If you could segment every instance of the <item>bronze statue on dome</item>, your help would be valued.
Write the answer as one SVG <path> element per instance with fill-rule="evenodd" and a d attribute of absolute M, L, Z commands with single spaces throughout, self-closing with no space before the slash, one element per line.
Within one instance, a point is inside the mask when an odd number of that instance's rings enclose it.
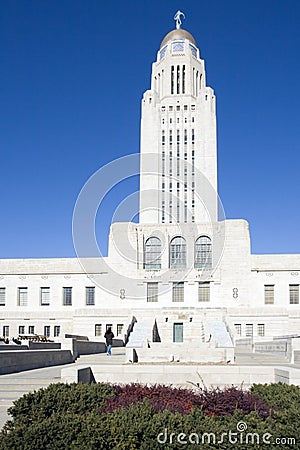
<path fill-rule="evenodd" d="M 179 10 L 175 13 L 174 19 L 176 22 L 176 29 L 180 29 L 182 23 L 180 17 L 182 16 L 185 20 L 185 16 L 184 13 Z"/>

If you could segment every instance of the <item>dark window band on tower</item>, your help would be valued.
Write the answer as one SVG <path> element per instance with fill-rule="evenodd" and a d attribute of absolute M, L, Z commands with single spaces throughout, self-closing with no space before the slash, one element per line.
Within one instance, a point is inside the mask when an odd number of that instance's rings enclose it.
<path fill-rule="evenodd" d="M 174 94 L 174 66 L 171 66 L 171 94 Z"/>
<path fill-rule="evenodd" d="M 183 65 L 182 70 L 182 94 L 185 94 L 185 65 Z"/>
<path fill-rule="evenodd" d="M 177 94 L 180 94 L 180 67 L 181 66 L 177 65 Z"/>

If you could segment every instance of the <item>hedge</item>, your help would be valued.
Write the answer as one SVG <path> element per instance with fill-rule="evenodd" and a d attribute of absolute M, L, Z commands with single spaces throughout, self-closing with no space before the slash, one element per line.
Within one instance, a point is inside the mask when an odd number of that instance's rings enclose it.
<path fill-rule="evenodd" d="M 24 396 L 17 400 L 10 409 L 12 420 L 7 422 L 0 434 L 0 449 L 29 450 L 71 450 L 121 449 L 125 450 L 144 449 L 229 449 L 236 448 L 240 450 L 253 448 L 262 449 L 299 449 L 298 437 L 300 433 L 300 388 L 281 384 L 255 385 L 247 392 L 231 387 L 223 391 L 216 389 L 195 391 L 182 389 L 175 389 L 162 385 L 149 387 L 136 384 L 121 386 L 105 384 L 87 384 L 55 384 Z M 275 443 L 275 439 L 286 439 L 281 444 Z M 238 443 L 233 443 L 234 439 L 239 439 Z"/>

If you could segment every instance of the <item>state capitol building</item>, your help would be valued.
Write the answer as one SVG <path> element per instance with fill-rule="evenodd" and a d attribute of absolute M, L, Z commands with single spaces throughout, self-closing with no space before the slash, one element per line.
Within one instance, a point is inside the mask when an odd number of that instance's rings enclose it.
<path fill-rule="evenodd" d="M 181 27 L 180 17 L 177 12 L 177 26 L 163 38 L 152 66 L 151 85 L 144 93 L 141 106 L 139 223 L 113 223 L 110 230 L 108 256 L 99 258 L 86 257 L 39 259 L 0 259 L 0 335 L 11 338 L 26 334 L 44 335 L 54 340 L 62 340 L 66 334 L 83 335 L 92 340 L 102 340 L 106 329 L 111 326 L 116 337 L 125 341 L 129 330 L 139 330 L 139 338 L 166 344 L 213 341 L 218 346 L 234 346 L 238 340 L 251 339 L 255 342 L 269 341 L 276 337 L 294 335 L 300 331 L 299 288 L 300 282 L 300 255 L 251 255 L 249 225 L 244 219 L 226 220 L 218 197 L 217 174 L 217 143 L 216 98 L 213 89 L 207 85 L 205 66 L 195 37 Z"/>

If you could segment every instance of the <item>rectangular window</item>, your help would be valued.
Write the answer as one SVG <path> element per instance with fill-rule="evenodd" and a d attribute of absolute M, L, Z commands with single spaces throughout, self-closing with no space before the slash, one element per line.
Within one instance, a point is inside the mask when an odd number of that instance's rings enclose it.
<path fill-rule="evenodd" d="M 261 337 L 265 336 L 265 324 L 258 324 L 257 327 L 257 335 Z"/>
<path fill-rule="evenodd" d="M 165 132 L 163 129 L 162 134 L 162 145 L 165 145 Z"/>
<path fill-rule="evenodd" d="M 184 282 L 176 282 L 178 283 L 173 283 L 172 296 L 173 297 L 172 300 L 174 302 L 184 302 Z"/>
<path fill-rule="evenodd" d="M 241 324 L 234 324 L 235 329 L 235 333 L 239 336 L 241 336 Z"/>
<path fill-rule="evenodd" d="M 86 287 L 86 305 L 95 305 L 95 287 Z"/>
<path fill-rule="evenodd" d="M 201 302 L 209 302 L 210 300 L 210 283 L 208 282 L 199 282 L 198 287 L 198 301 Z"/>
<path fill-rule="evenodd" d="M 33 325 L 29 325 L 31 326 L 28 326 L 28 333 L 31 334 L 35 334 L 35 327 Z"/>
<path fill-rule="evenodd" d="M 49 337 L 50 337 L 50 326 L 44 326 L 44 336 Z"/>
<path fill-rule="evenodd" d="M 41 287 L 40 290 L 40 297 L 41 305 L 44 306 L 49 306 L 50 304 L 50 287 Z"/>
<path fill-rule="evenodd" d="M 59 337 L 60 335 L 60 327 L 61 326 L 57 325 L 55 326 L 54 327 L 54 337 Z"/>
<path fill-rule="evenodd" d="M 290 304 L 299 304 L 299 285 L 290 284 L 289 286 L 289 290 Z"/>
<path fill-rule="evenodd" d="M 174 94 L 174 66 L 171 66 L 171 94 Z M 170 110 L 170 107 L 169 108 Z"/>
<path fill-rule="evenodd" d="M 265 285 L 264 288 L 264 294 L 265 304 L 274 304 L 274 285 Z"/>
<path fill-rule="evenodd" d="M 66 306 L 71 306 L 72 304 L 72 287 L 64 287 L 63 290 L 63 305 Z"/>
<path fill-rule="evenodd" d="M 196 130 L 192 129 L 192 135 L 191 140 L 192 138 L 192 144 L 194 144 L 195 140 L 195 131 Z"/>
<path fill-rule="evenodd" d="M 186 146 L 187 142 L 187 129 L 185 129 L 184 132 L 184 143 Z"/>
<path fill-rule="evenodd" d="M 113 325 L 111 324 L 106 324 L 106 332 L 110 327 L 112 330 Z"/>
<path fill-rule="evenodd" d="M 176 343 L 182 343 L 183 341 L 183 323 L 174 323 L 173 326 L 173 342 Z"/>
<path fill-rule="evenodd" d="M 117 335 L 121 335 L 123 332 L 124 325 L 122 324 L 117 324 Z"/>
<path fill-rule="evenodd" d="M 6 288 L 2 287 L 0 289 L 0 306 L 5 306 L 6 294 Z"/>
<path fill-rule="evenodd" d="M 27 306 L 28 302 L 28 288 L 26 287 L 18 288 L 18 306 Z"/>
<path fill-rule="evenodd" d="M 246 328 L 245 333 L 246 337 L 253 337 L 253 324 L 246 324 Z"/>
<path fill-rule="evenodd" d="M 157 302 L 158 300 L 158 283 L 156 282 L 149 282 L 151 283 L 147 283 L 147 302 Z"/>
<path fill-rule="evenodd" d="M 169 130 L 169 143 L 171 147 L 172 145 L 172 130 Z"/>
<path fill-rule="evenodd" d="M 100 324 L 95 324 L 95 336 L 102 336 L 102 325 Z"/>
<path fill-rule="evenodd" d="M 9 337 L 9 326 L 5 325 L 7 326 L 3 326 L 3 337 L 5 338 Z"/>
<path fill-rule="evenodd" d="M 21 335 L 25 334 L 25 326 L 22 325 L 18 327 L 18 334 Z"/>
<path fill-rule="evenodd" d="M 185 94 L 185 65 L 183 65 L 182 68 L 182 94 Z"/>

